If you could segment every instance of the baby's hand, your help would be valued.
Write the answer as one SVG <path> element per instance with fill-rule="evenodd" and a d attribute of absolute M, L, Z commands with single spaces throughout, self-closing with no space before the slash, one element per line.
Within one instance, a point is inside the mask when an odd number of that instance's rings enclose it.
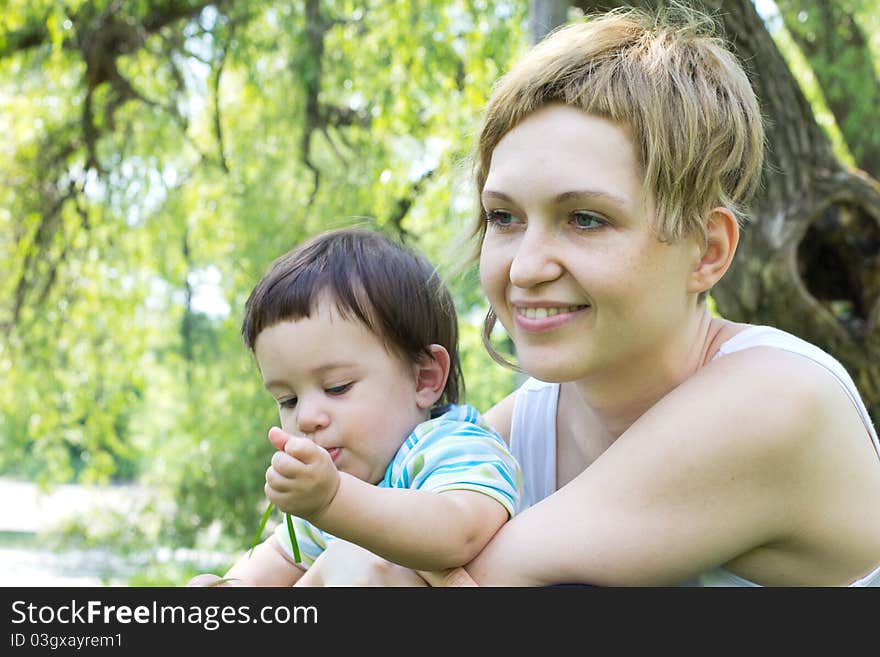
<path fill-rule="evenodd" d="M 267 469 L 265 492 L 268 499 L 282 512 L 309 520 L 323 512 L 329 505 L 338 490 L 340 476 L 328 452 L 309 439 L 293 436 L 274 426 L 269 432 L 269 440 L 279 451 L 273 455 L 271 466 Z"/>

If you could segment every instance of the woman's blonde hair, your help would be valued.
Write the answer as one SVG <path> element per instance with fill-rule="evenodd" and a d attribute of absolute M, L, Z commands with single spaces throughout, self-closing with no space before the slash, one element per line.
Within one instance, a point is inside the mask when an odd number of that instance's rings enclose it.
<path fill-rule="evenodd" d="M 742 66 L 715 34 L 716 26 L 711 18 L 692 9 L 678 6 L 654 15 L 634 8 L 613 11 L 556 29 L 535 46 L 495 86 L 487 106 L 473 161 L 477 197 L 481 196 L 494 149 L 506 133 L 539 108 L 557 102 L 603 117 L 629 129 L 644 176 L 645 199 L 653 193 L 656 204 L 655 231 L 661 241 L 673 242 L 692 235 L 705 240 L 705 219 L 709 210 L 720 205 L 730 208 L 740 219 L 745 215 L 743 205 L 759 183 L 763 157 L 764 132 L 757 99 Z M 485 222 L 481 211 L 473 234 L 480 240 L 485 236 Z"/>

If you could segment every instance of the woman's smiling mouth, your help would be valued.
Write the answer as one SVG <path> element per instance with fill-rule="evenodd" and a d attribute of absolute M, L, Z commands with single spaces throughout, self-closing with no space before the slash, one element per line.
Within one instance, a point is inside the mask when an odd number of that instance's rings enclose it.
<path fill-rule="evenodd" d="M 517 327 L 526 332 L 542 332 L 554 329 L 578 317 L 590 307 L 589 305 L 565 305 L 536 306 L 514 305 L 514 320 Z"/>

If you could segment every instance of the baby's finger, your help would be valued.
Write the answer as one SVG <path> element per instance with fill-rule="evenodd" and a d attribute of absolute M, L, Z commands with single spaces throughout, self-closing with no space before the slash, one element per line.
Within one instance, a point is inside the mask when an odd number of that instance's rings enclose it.
<path fill-rule="evenodd" d="M 283 453 L 279 452 L 274 456 L 266 474 L 266 481 L 271 480 L 276 487 L 283 486 L 285 480 L 290 480 L 295 479 L 304 475 L 306 466 L 298 460 Z"/>
<path fill-rule="evenodd" d="M 302 462 L 307 463 L 313 461 L 316 453 L 323 450 L 316 445 L 311 439 L 299 437 L 290 436 L 284 448 L 284 453 Z"/>
<path fill-rule="evenodd" d="M 283 451 L 287 442 L 291 436 L 278 427 L 273 427 L 269 429 L 268 437 L 272 445 L 277 449 Z"/>
<path fill-rule="evenodd" d="M 299 459 L 284 452 L 274 452 L 270 462 L 272 467 L 276 469 L 282 476 L 291 477 L 295 477 L 304 465 Z"/>
<path fill-rule="evenodd" d="M 269 501 L 277 506 L 278 502 L 277 497 L 290 494 L 293 484 L 291 479 L 279 477 L 276 472 L 273 476 L 268 476 L 264 485 L 264 493 Z"/>
<path fill-rule="evenodd" d="M 296 477 L 294 476 L 287 476 L 284 474 L 277 471 L 274 467 L 270 467 L 267 471 L 265 476 L 266 488 L 270 488 L 275 491 L 282 493 L 289 491 L 294 484 Z"/>
<path fill-rule="evenodd" d="M 271 466 L 267 469 L 264 480 L 265 478 L 264 492 L 267 492 L 270 488 L 275 489 L 280 482 L 279 480 L 283 479 L 277 472 L 274 467 Z"/>

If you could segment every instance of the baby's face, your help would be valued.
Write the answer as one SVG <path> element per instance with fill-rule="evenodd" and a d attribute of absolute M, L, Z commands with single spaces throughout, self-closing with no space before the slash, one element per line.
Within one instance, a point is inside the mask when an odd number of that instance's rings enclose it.
<path fill-rule="evenodd" d="M 321 301 L 311 317 L 281 322 L 262 331 L 257 337 L 254 350 L 265 385 L 278 404 L 282 428 L 289 433 L 310 438 L 329 453 L 338 469 L 373 484 L 381 480 L 391 459 L 414 427 L 427 418 L 427 412 L 418 405 L 416 398 L 417 366 L 407 364 L 387 351 L 380 339 L 358 320 L 342 318 L 331 302 Z"/>

